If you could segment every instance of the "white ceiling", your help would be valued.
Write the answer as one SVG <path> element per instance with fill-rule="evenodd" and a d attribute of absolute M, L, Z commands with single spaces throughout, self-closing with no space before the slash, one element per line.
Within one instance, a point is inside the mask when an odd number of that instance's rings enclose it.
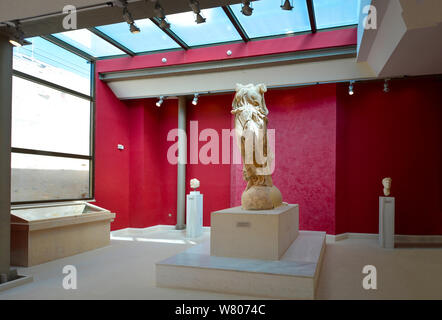
<path fill-rule="evenodd" d="M 384 78 L 402 76 L 410 76 L 442 74 L 442 1 L 438 0 L 390 0 L 386 2 L 382 0 L 372 0 L 372 4 L 378 9 L 378 26 L 376 30 L 364 30 L 360 39 L 358 61 L 367 61 L 378 77 Z"/>

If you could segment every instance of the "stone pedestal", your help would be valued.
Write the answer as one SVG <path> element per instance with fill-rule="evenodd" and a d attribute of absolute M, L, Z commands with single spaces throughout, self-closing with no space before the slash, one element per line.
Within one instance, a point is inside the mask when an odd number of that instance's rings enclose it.
<path fill-rule="evenodd" d="M 379 242 L 381 247 L 388 248 L 394 248 L 394 242 L 395 210 L 395 197 L 379 197 Z"/>
<path fill-rule="evenodd" d="M 212 256 L 233 257 L 247 259 L 274 260 L 279 260 L 294 241 L 298 235 L 299 221 L 299 206 L 296 204 L 288 204 L 269 210 L 244 210 L 240 207 L 236 207 L 218 211 L 212 212 L 211 217 L 211 250 L 210 252 Z"/>
<path fill-rule="evenodd" d="M 201 236 L 202 232 L 203 220 L 203 195 L 198 191 L 192 191 L 187 195 L 186 218 L 186 237 L 191 238 L 195 238 Z"/>
<path fill-rule="evenodd" d="M 325 242 L 326 232 L 304 231 L 298 231 L 299 209 L 298 204 L 289 204 L 270 210 L 244 210 L 238 207 L 212 212 L 211 217 L 211 240 L 192 247 L 178 254 L 156 263 L 156 285 L 160 287 L 204 290 L 218 292 L 270 298 L 295 299 L 314 299 L 318 282 L 322 261 L 326 246 Z"/>

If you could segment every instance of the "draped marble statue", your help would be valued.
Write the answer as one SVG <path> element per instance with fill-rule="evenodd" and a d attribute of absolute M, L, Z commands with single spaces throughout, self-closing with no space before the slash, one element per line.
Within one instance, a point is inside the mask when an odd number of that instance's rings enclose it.
<path fill-rule="evenodd" d="M 267 134 L 268 110 L 265 103 L 264 94 L 266 91 L 266 86 L 262 84 L 255 85 L 251 84 L 245 85 L 237 84 L 231 112 L 235 117 L 235 129 L 238 146 L 240 150 L 243 163 L 243 176 L 247 184 L 246 188 L 242 195 L 241 200 L 242 208 L 246 210 L 261 210 L 272 209 L 282 204 L 282 197 L 280 191 L 273 184 L 271 175 L 272 171 L 272 161 L 274 157 L 269 147 Z"/>

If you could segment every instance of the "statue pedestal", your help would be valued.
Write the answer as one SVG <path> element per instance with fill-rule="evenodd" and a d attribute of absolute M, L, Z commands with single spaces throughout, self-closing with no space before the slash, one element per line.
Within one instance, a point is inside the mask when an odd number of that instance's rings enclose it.
<path fill-rule="evenodd" d="M 379 197 L 379 242 L 381 247 L 388 248 L 394 248 L 394 242 L 395 210 L 395 197 Z"/>
<path fill-rule="evenodd" d="M 186 219 L 186 238 L 196 238 L 202 235 L 203 218 L 203 195 L 198 191 L 191 191 L 187 196 Z"/>
<path fill-rule="evenodd" d="M 288 204 L 269 210 L 244 210 L 240 207 L 229 208 L 224 210 L 216 211 L 211 213 L 211 250 L 210 252 L 212 256 L 232 257 L 247 259 L 279 260 L 294 241 L 298 235 L 299 221 L 299 206 L 296 204 Z"/>

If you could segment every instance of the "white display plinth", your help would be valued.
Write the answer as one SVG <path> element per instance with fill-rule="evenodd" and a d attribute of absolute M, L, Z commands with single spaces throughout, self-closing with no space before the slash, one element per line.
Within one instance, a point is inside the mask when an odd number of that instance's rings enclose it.
<path fill-rule="evenodd" d="M 288 204 L 269 210 L 245 210 L 240 207 L 236 207 L 218 211 L 212 212 L 211 217 L 211 255 L 223 257 L 232 257 L 248 259 L 276 260 L 280 259 L 296 238 L 298 236 L 299 220 L 299 206 L 296 204 Z"/>
<path fill-rule="evenodd" d="M 210 256 L 210 242 L 207 241 L 186 250 L 176 255 L 156 263 L 156 285 L 159 287 L 201 290 L 232 294 L 236 294 L 259 297 L 283 299 L 315 299 L 322 261 L 326 246 L 325 241 L 326 236 L 325 232 L 299 231 L 299 235 L 280 260 L 263 260 Z"/>
<path fill-rule="evenodd" d="M 379 197 L 379 242 L 381 247 L 388 248 L 394 248 L 395 212 L 395 197 Z"/>
<path fill-rule="evenodd" d="M 187 195 L 186 220 L 186 237 L 191 238 L 196 238 L 202 235 L 203 218 L 203 195 L 198 191 L 192 191 Z"/>

